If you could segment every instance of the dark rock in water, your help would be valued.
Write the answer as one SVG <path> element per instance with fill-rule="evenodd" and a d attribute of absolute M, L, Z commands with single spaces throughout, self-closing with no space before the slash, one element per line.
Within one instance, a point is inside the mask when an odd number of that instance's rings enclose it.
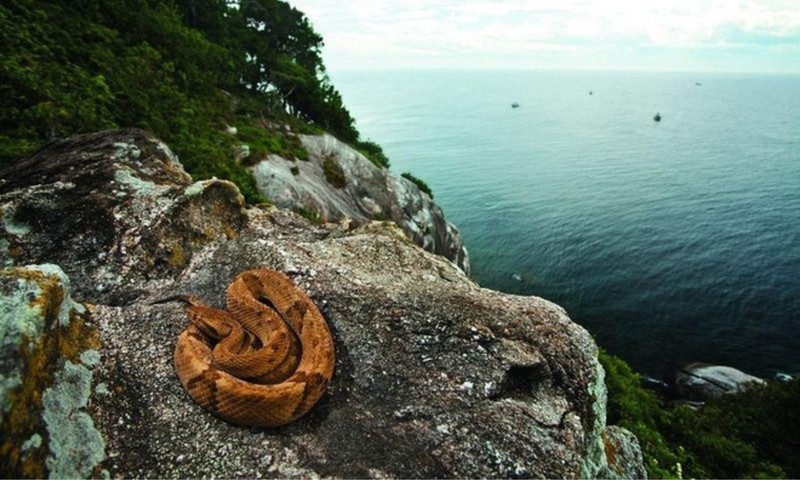
<path fill-rule="evenodd" d="M 700 363 L 692 363 L 680 370 L 676 376 L 676 386 L 680 395 L 684 398 L 692 400 L 703 401 L 720 396 L 727 393 L 738 393 L 751 386 L 765 383 L 762 379 L 747 374 L 731 367 L 711 365 Z"/>
<path fill-rule="evenodd" d="M 643 376 L 641 382 L 643 386 L 652 390 L 658 391 L 664 393 L 668 392 L 670 389 L 670 385 L 664 381 L 659 379 L 647 376 Z"/>
<path fill-rule="evenodd" d="M 296 214 L 274 208 L 246 207 L 233 184 L 215 180 L 192 183 L 165 145 L 141 131 L 125 130 L 76 137 L 52 145 L 0 176 L 0 260 L 9 266 L 0 276 L 4 300 L 26 311 L 41 307 L 42 319 L 21 323 L 17 315 L 0 318 L 3 330 L 30 323 L 34 341 L 49 345 L 44 369 L 28 368 L 42 363 L 19 353 L 19 362 L 0 362 L 2 377 L 20 380 L 3 383 L 3 452 L 17 452 L 11 475 L 146 477 L 644 477 L 638 442 L 629 432 L 605 426 L 606 391 L 594 341 L 560 307 L 539 298 L 507 295 L 479 287 L 449 261 L 421 249 L 391 222 L 311 224 Z M 260 267 L 285 271 L 316 302 L 332 329 L 336 351 L 336 369 L 327 394 L 304 418 L 275 430 L 234 427 L 205 412 L 192 401 L 177 379 L 172 362 L 175 339 L 189 322 L 181 305 L 150 303 L 173 294 L 192 294 L 221 307 L 226 286 L 240 271 Z M 56 261 L 72 280 L 72 291 L 55 288 L 43 301 L 44 281 L 23 264 Z M 47 267 L 62 286 L 70 282 L 54 265 Z M 8 436 L 9 415 L 22 408 Z M 43 401 L 17 404 L 14 399 L 31 397 Z M 18 355 L 16 346 L 2 354 Z"/>

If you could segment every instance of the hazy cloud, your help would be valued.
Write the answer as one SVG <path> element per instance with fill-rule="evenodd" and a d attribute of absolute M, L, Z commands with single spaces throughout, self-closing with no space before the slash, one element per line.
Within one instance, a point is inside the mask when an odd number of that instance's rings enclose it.
<path fill-rule="evenodd" d="M 749 59 L 753 49 L 763 49 L 759 63 L 752 69 L 763 69 L 773 55 L 773 70 L 800 70 L 800 1 L 752 0 L 561 0 L 557 3 L 531 0 L 405 0 L 401 1 L 375 0 L 289 0 L 292 4 L 305 12 L 326 41 L 325 56 L 329 69 L 361 67 L 541 67 L 554 66 L 571 67 L 648 68 L 642 52 L 657 49 L 673 50 L 687 57 L 686 65 L 674 65 L 678 68 L 690 66 L 693 50 L 726 49 L 718 67 L 710 64 L 709 69 L 729 68 L 739 49 Z M 682 58 L 678 54 L 672 60 L 680 64 Z M 745 68 L 739 64 L 732 64 L 739 69 Z"/>

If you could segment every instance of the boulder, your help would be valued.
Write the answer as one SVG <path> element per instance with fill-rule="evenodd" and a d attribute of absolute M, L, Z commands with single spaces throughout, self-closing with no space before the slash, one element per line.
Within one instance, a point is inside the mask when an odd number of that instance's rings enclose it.
<path fill-rule="evenodd" d="M 188 265 L 195 251 L 208 242 L 221 236 L 230 237 L 245 223 L 244 202 L 237 188 L 229 182 L 213 180 L 192 184 L 191 178 L 165 144 L 139 130 L 122 130 L 84 135 L 52 143 L 32 156 L 12 166 L 0 176 L 0 264 L 52 263 L 61 266 L 73 282 L 77 297 L 97 303 L 124 304 L 142 293 L 136 288 L 144 288 L 148 281 L 175 275 Z"/>
<path fill-rule="evenodd" d="M 684 398 L 696 401 L 704 401 L 715 398 L 727 393 L 737 393 L 755 385 L 764 384 L 763 380 L 731 367 L 705 364 L 700 362 L 690 364 L 680 370 L 676 376 L 676 386 L 680 395 Z"/>
<path fill-rule="evenodd" d="M 301 143 L 308 153 L 307 162 L 270 155 L 253 167 L 253 173 L 260 191 L 277 206 L 298 211 L 312 212 L 323 222 L 340 220 L 345 217 L 362 222 L 376 219 L 393 221 L 416 243 L 428 251 L 444 256 L 469 275 L 469 257 L 458 229 L 446 219 L 441 208 L 412 182 L 394 172 L 376 166 L 358 151 L 328 134 L 318 135 L 300 135 Z M 331 178 L 330 170 L 338 172 L 335 179 Z"/>
<path fill-rule="evenodd" d="M 26 350 L 0 365 L 21 380 L 3 387 L 8 409 L 24 409 L 26 416 L 4 415 L 1 429 L 18 433 L 4 437 L 2 466 L 12 476 L 217 477 L 640 477 L 642 473 L 636 438 L 605 427 L 606 392 L 596 346 L 586 331 L 571 321 L 562 308 L 540 298 L 508 295 L 479 287 L 451 262 L 418 247 L 392 222 L 313 224 L 291 212 L 272 207 L 246 207 L 233 184 L 215 180 L 192 183 L 163 143 L 136 129 L 84 135 L 53 144 L 0 174 L 0 257 L 8 266 L 7 278 L 23 278 L 27 263 L 57 262 L 72 283 L 71 295 L 53 295 L 52 305 L 69 305 L 76 333 L 64 351 L 51 346 L 45 363 L 26 360 Z M 327 393 L 308 414 L 292 424 L 275 429 L 242 428 L 225 423 L 196 406 L 178 380 L 171 361 L 176 338 L 189 323 L 182 305 L 151 303 L 174 294 L 193 294 L 221 308 L 227 284 L 241 271 L 262 267 L 284 271 L 311 296 L 331 327 L 336 351 L 336 368 Z M 64 337 L 51 327 L 64 308 L 48 308 L 30 336 L 58 346 Z M 14 293 L 18 280 L 3 282 L 3 295 L 24 306 L 40 305 L 29 293 Z M 41 402 L 27 402 L 20 392 L 26 389 Z M 39 365 L 52 373 L 33 381 Z M 59 435 L 49 428 L 62 423 Z"/>

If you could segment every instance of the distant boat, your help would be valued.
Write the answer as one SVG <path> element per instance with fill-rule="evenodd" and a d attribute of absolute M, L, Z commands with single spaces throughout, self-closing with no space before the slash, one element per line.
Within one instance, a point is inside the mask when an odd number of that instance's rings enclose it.
<path fill-rule="evenodd" d="M 518 102 L 513 102 L 511 105 L 512 108 L 518 108 L 520 107 L 520 103 Z"/>
<path fill-rule="evenodd" d="M 695 82 L 695 86 L 701 86 L 704 85 L 700 82 Z"/>
<path fill-rule="evenodd" d="M 661 121 L 661 117 L 660 113 L 656 113 L 656 115 L 654 117 L 654 121 L 659 122 Z"/>
<path fill-rule="evenodd" d="M 593 91 L 590 90 L 589 93 L 589 95 L 593 95 Z"/>

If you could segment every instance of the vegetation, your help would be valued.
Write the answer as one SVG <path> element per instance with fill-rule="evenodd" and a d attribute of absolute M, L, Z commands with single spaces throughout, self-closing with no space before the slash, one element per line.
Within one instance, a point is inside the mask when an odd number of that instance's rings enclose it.
<path fill-rule="evenodd" d="M 430 188 L 427 183 L 408 172 L 405 172 L 400 175 L 415 184 L 420 190 L 428 195 L 433 200 L 433 194 Z"/>
<path fill-rule="evenodd" d="M 50 140 L 73 134 L 115 127 L 136 127 L 146 129 L 166 141 L 178 154 L 187 170 L 197 178 L 215 176 L 236 182 L 249 202 L 263 201 L 245 167 L 236 163 L 232 155 L 238 141 L 250 143 L 252 161 L 270 152 L 304 160 L 306 154 L 293 134 L 262 130 L 270 125 L 290 125 L 292 130 L 307 134 L 324 129 L 365 152 L 376 164 L 389 165 L 378 145 L 362 141 L 338 91 L 331 84 L 321 57 L 322 40 L 303 13 L 279 0 L 19 0 L 0 4 L 0 166 L 27 155 Z M 238 127 L 236 136 L 225 132 L 228 125 Z"/>
<path fill-rule="evenodd" d="M 765 386 L 735 395 L 727 395 L 715 400 L 696 410 L 686 405 L 665 406 L 664 401 L 653 392 L 640 387 L 640 378 L 620 359 L 602 352 L 600 358 L 607 373 L 608 400 L 608 423 L 621 425 L 636 434 L 641 443 L 648 474 L 654 478 L 800 478 L 800 412 L 797 408 L 800 403 L 800 379 L 787 383 L 772 382 Z"/>
<path fill-rule="evenodd" d="M 390 168 L 390 162 L 380 146 L 376 143 L 368 140 L 369 141 L 359 141 L 353 146 L 358 150 L 374 164 L 381 168 Z"/>
<path fill-rule="evenodd" d="M 325 157 L 323 164 L 323 169 L 326 179 L 334 188 L 341 189 L 346 186 L 347 182 L 345 174 L 342 168 L 331 155 Z"/>
<path fill-rule="evenodd" d="M 314 210 L 310 208 L 300 207 L 297 211 L 297 213 L 312 223 L 319 223 L 319 213 Z"/>
<path fill-rule="evenodd" d="M 308 153 L 301 143 L 298 137 L 281 129 L 270 129 L 264 126 L 254 126 L 247 124 L 237 124 L 237 129 L 236 138 L 250 147 L 250 156 L 242 161 L 244 165 L 253 165 L 266 158 L 267 155 L 271 153 L 279 155 L 290 160 L 308 160 Z"/>

